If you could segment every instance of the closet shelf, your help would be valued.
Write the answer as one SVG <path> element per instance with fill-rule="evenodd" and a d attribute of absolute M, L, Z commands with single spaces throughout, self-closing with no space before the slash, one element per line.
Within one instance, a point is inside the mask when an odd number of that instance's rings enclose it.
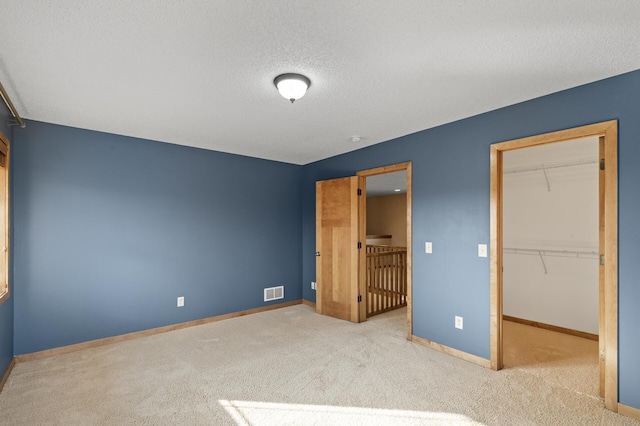
<path fill-rule="evenodd" d="M 503 253 L 517 254 L 530 255 L 540 255 L 547 256 L 566 257 L 589 258 L 599 258 L 599 254 L 598 251 L 590 250 L 559 250 L 547 249 L 525 248 L 511 248 L 503 247 Z"/>
<path fill-rule="evenodd" d="M 517 173 L 533 171 L 544 170 L 567 167 L 571 167 L 592 164 L 598 164 L 599 160 L 592 158 L 584 158 L 575 160 L 534 165 L 529 166 L 525 166 L 506 168 L 503 171 L 504 174 Z"/>
<path fill-rule="evenodd" d="M 546 275 L 548 271 L 544 259 L 545 256 L 558 257 L 580 258 L 589 259 L 599 259 L 600 255 L 597 251 L 577 250 L 562 250 L 544 249 L 522 248 L 511 248 L 503 247 L 503 253 L 506 253 L 520 255 L 531 255 L 539 257 Z"/>
<path fill-rule="evenodd" d="M 552 169 L 567 167 L 579 166 L 593 164 L 598 164 L 598 159 L 588 158 L 579 159 L 570 161 L 557 162 L 544 164 L 507 168 L 503 170 L 503 174 L 520 173 L 542 170 L 546 183 L 548 191 L 551 191 L 551 187 L 548 175 L 547 174 L 547 170 Z"/>

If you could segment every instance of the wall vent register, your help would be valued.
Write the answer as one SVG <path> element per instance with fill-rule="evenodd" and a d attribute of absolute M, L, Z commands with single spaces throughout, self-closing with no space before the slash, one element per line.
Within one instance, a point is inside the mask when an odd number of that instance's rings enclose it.
<path fill-rule="evenodd" d="M 284 298 L 284 286 L 276 286 L 278 287 L 265 288 L 264 291 L 264 300 L 265 302 Z"/>

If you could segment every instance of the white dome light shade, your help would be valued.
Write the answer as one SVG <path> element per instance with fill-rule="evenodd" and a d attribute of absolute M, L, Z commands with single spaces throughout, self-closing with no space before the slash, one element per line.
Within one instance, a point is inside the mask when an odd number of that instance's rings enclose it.
<path fill-rule="evenodd" d="M 274 79 L 274 83 L 278 89 L 279 93 L 285 98 L 291 101 L 292 103 L 303 96 L 310 85 L 310 80 L 305 76 L 298 74 L 289 73 L 280 75 Z"/>

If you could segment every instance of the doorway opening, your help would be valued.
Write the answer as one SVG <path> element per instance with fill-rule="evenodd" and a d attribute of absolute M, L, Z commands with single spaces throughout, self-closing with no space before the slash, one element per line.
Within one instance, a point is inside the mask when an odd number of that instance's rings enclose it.
<path fill-rule="evenodd" d="M 598 397 L 599 393 L 598 369 L 599 263 L 599 139 L 595 136 L 588 138 L 530 147 L 503 152 L 503 339 L 505 368 L 516 368 L 582 394 Z"/>
<path fill-rule="evenodd" d="M 407 307 L 407 296 L 406 279 L 407 275 L 406 262 L 407 255 L 406 232 L 406 171 L 401 171 L 371 176 L 366 179 L 366 272 L 366 318 Z"/>
<path fill-rule="evenodd" d="M 401 309 L 406 306 L 407 328 L 407 339 L 411 339 L 412 332 L 411 317 L 411 162 L 357 172 L 357 176 L 365 178 L 364 192 L 366 196 L 365 211 L 362 216 L 365 222 L 366 238 L 366 249 L 363 255 L 367 257 L 361 272 L 366 275 L 363 280 L 367 317 Z"/>
<path fill-rule="evenodd" d="M 599 260 L 598 273 L 598 317 L 599 383 L 600 395 L 604 398 L 606 408 L 617 412 L 617 219 L 617 121 L 610 121 L 567 130 L 495 144 L 491 146 L 491 299 L 491 315 L 490 319 L 491 335 L 491 367 L 496 370 L 503 368 L 504 354 L 503 350 L 504 314 L 504 260 L 505 252 L 516 253 L 518 247 L 509 247 L 504 244 L 504 191 L 505 153 L 530 147 L 539 146 L 580 139 L 586 141 L 593 137 L 597 138 L 599 171 L 598 182 L 598 219 L 597 224 L 598 242 L 595 254 Z M 542 250 L 538 250 L 537 254 L 543 267 L 547 268 Z M 544 296 L 552 298 L 556 295 L 548 290 Z M 549 187 L 549 177 L 545 175 Z M 526 247 L 520 247 L 522 253 Z M 568 250 L 555 250 L 559 252 Z"/>

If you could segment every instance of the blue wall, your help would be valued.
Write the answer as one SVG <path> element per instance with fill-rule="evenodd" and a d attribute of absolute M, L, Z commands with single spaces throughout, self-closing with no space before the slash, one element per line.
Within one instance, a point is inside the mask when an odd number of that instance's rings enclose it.
<path fill-rule="evenodd" d="M 301 166 L 287 164 L 30 121 L 26 128 L 14 130 L 13 160 L 15 351 L 18 355 L 105 337 L 274 304 L 263 302 L 263 287 L 285 284 L 285 301 L 301 300 Z M 177 296 L 185 296 L 185 308 L 176 308 Z"/>
<path fill-rule="evenodd" d="M 623 75 L 529 101 L 307 165 L 304 169 L 303 198 L 303 297 L 315 302 L 315 294 L 308 284 L 315 279 L 315 211 L 314 182 L 318 180 L 354 175 L 357 171 L 412 160 L 413 166 L 413 335 L 489 359 L 489 258 L 477 258 L 477 243 L 489 243 L 490 144 L 498 142 L 614 119 L 619 119 L 619 397 L 621 403 L 640 408 L 640 273 L 640 219 L 640 95 L 640 71 Z M 454 330 L 454 315 L 464 316 L 465 330 Z M 424 254 L 424 241 L 433 241 L 433 255 Z"/>
<path fill-rule="evenodd" d="M 10 297 L 0 307 L 0 378 L 3 376 L 13 356 L 14 320 L 14 307 L 13 286 L 11 278 L 11 269 L 10 272 Z M 12 129 L 8 126 L 7 121 L 11 116 L 4 103 L 0 101 L 0 130 L 12 143 Z"/>

